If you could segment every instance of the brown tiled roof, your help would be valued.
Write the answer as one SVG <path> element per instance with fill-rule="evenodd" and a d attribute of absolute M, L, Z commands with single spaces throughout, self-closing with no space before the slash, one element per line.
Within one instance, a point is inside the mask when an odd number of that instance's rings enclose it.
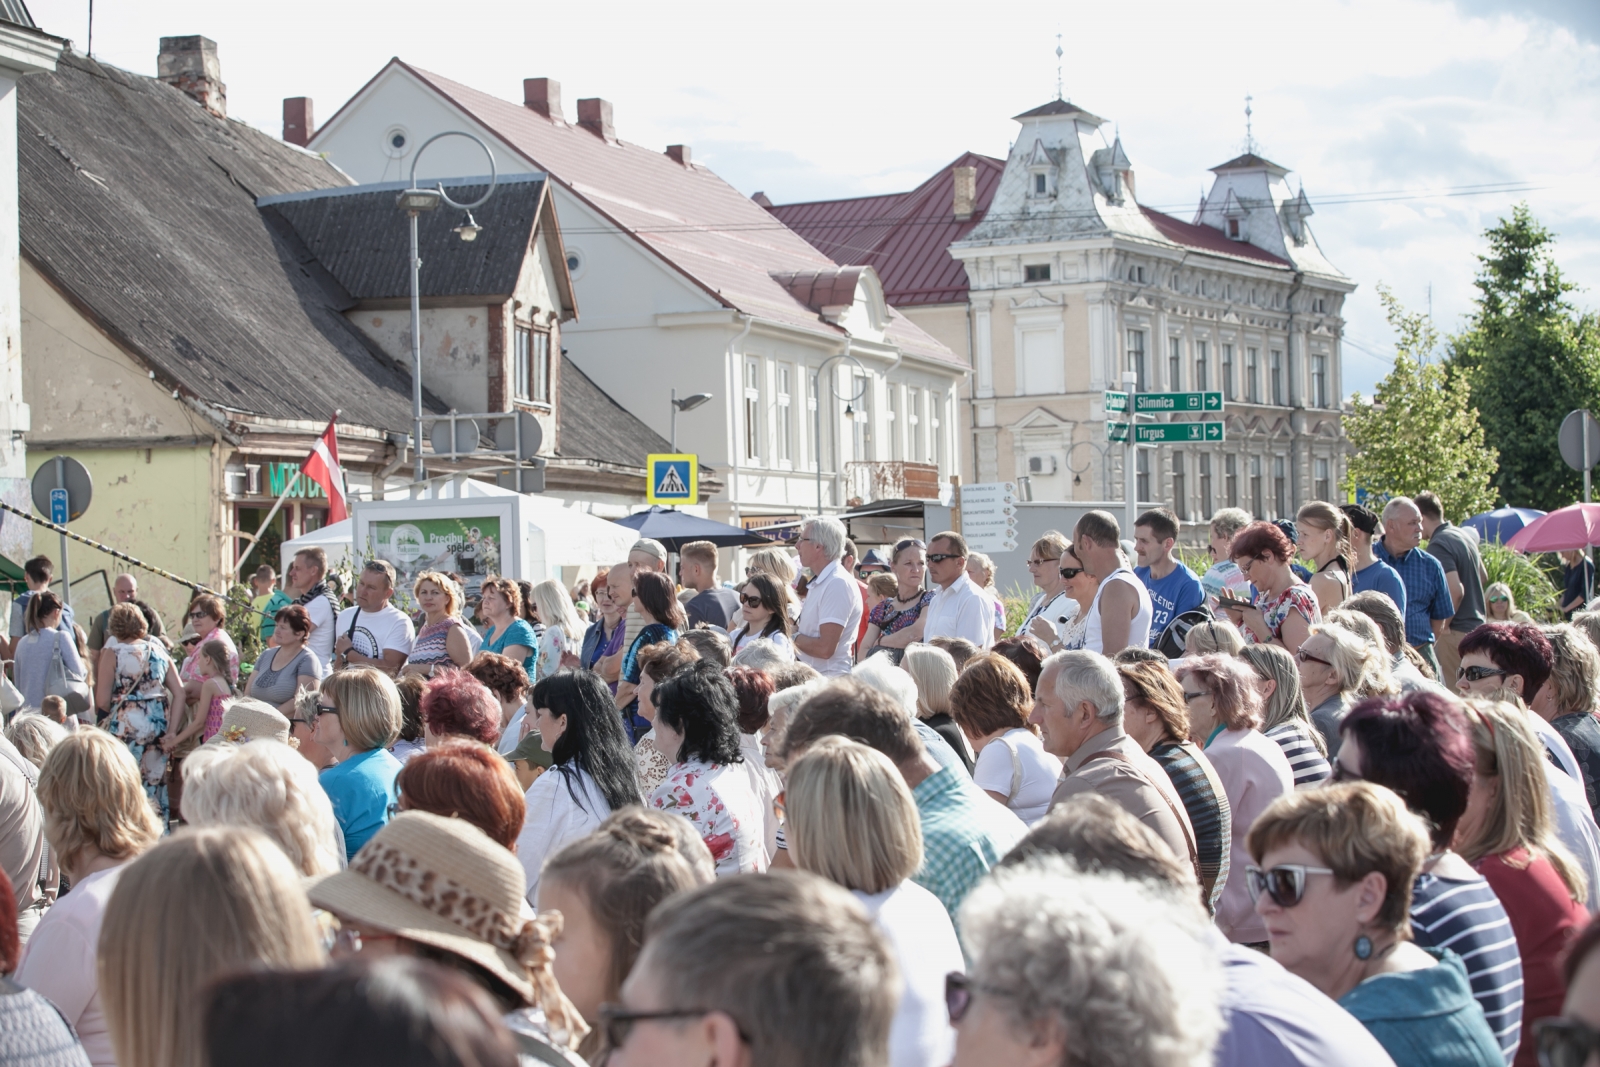
<path fill-rule="evenodd" d="M 1161 234 L 1176 244 L 1213 254 L 1231 257 L 1293 270 L 1293 265 L 1288 261 L 1245 242 L 1232 240 L 1213 227 L 1185 222 L 1142 205 L 1141 210 Z"/>
<path fill-rule="evenodd" d="M 1066 100 L 1057 99 L 1015 116 L 1015 120 L 1077 114 L 1084 116 L 1085 121 L 1090 121 L 1097 125 L 1103 124 L 1105 120 Z"/>
<path fill-rule="evenodd" d="M 1254 169 L 1263 167 L 1286 175 L 1290 170 L 1253 153 L 1245 153 L 1229 161 L 1212 168 L 1212 173 L 1218 173 L 1230 170 Z"/>

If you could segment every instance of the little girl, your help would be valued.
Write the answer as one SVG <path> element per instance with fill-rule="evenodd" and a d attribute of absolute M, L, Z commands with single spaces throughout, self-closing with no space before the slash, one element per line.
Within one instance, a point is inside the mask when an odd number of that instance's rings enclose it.
<path fill-rule="evenodd" d="M 229 649 L 222 641 L 206 641 L 196 654 L 193 667 L 195 675 L 204 680 L 196 706 L 196 715 L 178 735 L 177 741 L 181 743 L 193 736 L 203 726 L 202 742 L 210 740 L 221 728 L 225 701 L 234 694 L 229 677 Z M 208 709 L 203 717 L 197 713 L 200 708 Z"/>

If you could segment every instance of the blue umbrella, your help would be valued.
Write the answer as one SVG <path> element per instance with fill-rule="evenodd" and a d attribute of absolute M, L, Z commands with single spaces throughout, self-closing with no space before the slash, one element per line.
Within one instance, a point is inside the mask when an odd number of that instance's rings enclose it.
<path fill-rule="evenodd" d="M 1483 541 L 1504 543 L 1530 523 L 1546 513 L 1537 509 L 1504 507 L 1466 519 L 1461 525 L 1475 529 Z"/>
<path fill-rule="evenodd" d="M 772 544 L 772 539 L 739 527 L 695 516 L 670 508 L 653 505 L 648 509 L 614 521 L 621 525 L 638 531 L 641 537 L 651 538 L 660 542 L 671 552 L 678 552 L 682 545 L 694 541 L 709 541 L 721 547 Z"/>

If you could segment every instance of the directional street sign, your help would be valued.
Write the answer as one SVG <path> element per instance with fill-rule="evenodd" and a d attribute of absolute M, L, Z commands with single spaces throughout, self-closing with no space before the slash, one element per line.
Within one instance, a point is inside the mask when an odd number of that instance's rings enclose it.
<path fill-rule="evenodd" d="M 993 552 L 1008 552 L 1017 549 L 1017 512 L 1014 482 L 999 483 L 977 483 L 960 487 L 960 500 L 962 532 L 970 551 Z"/>
<path fill-rule="evenodd" d="M 1106 390 L 1104 394 L 1104 411 L 1109 414 L 1127 412 L 1128 394 L 1122 391 Z"/>
<path fill-rule="evenodd" d="M 1142 424 L 1137 427 L 1136 444 L 1219 442 L 1224 439 L 1224 424 L 1220 422 L 1205 422 L 1201 423 L 1180 423 Z M 1108 439 L 1114 442 L 1127 441 L 1128 423 L 1107 423 Z"/>
<path fill-rule="evenodd" d="M 1135 413 L 1189 413 L 1221 411 L 1223 406 L 1222 392 L 1217 391 L 1197 392 L 1141 393 L 1135 395 Z M 1116 410 L 1127 410 L 1125 406 Z M 1108 403 L 1107 410 L 1112 410 Z"/>
<path fill-rule="evenodd" d="M 1107 421 L 1106 425 L 1108 441 L 1113 443 L 1126 442 L 1128 433 L 1128 422 L 1111 422 Z"/>

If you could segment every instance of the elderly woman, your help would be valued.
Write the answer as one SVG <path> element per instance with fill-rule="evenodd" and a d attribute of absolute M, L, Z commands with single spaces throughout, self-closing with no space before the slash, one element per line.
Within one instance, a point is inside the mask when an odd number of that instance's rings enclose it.
<path fill-rule="evenodd" d="M 1079 614 L 1079 605 L 1067 591 L 1061 573 L 1061 559 L 1071 544 L 1060 532 L 1051 530 L 1035 542 L 1030 550 L 1027 566 L 1038 592 L 1030 602 L 1027 614 L 1015 635 L 1031 634 L 1040 640 L 1053 652 L 1060 647 L 1060 629 Z"/>
<path fill-rule="evenodd" d="M 330 801 L 345 842 L 348 860 L 387 822 L 397 799 L 395 782 L 402 765 L 387 749 L 398 735 L 401 724 L 400 699 L 392 678 L 373 668 L 355 668 L 331 674 L 321 685 L 321 702 L 316 707 L 315 739 L 333 753 L 336 763 L 320 773 L 319 780 Z"/>
<path fill-rule="evenodd" d="M 1486 621 L 1514 622 L 1532 624 L 1536 621 L 1526 612 L 1518 609 L 1510 586 L 1503 582 L 1495 582 L 1485 588 L 1485 613 Z"/>
<path fill-rule="evenodd" d="M 85 729 L 71 734 L 55 746 L 40 772 L 37 795 L 44 812 L 46 837 L 57 862 L 71 882 L 71 891 L 46 911 L 33 933 L 14 977 L 18 983 L 47 997 L 74 1028 L 93 1067 L 114 1067 L 116 1061 L 99 992 L 97 947 L 108 902 L 126 864 L 156 843 L 162 831 L 146 798 L 139 769 L 125 747 L 103 731 Z"/>
<path fill-rule="evenodd" d="M 485 634 L 482 650 L 503 655 L 520 663 L 530 678 L 534 676 L 538 637 L 532 625 L 522 617 L 525 608 L 522 592 L 517 583 L 505 578 L 491 577 L 482 582 L 477 615 L 490 626 Z"/>
<path fill-rule="evenodd" d="M 658 746 L 655 724 L 657 713 L 654 701 L 655 688 L 700 658 L 692 646 L 680 641 L 659 643 L 645 647 L 639 651 L 640 679 L 638 690 L 638 714 L 652 724 L 650 728 L 633 747 L 634 765 L 641 795 L 648 799 L 666 776 L 673 763 Z"/>
<path fill-rule="evenodd" d="M 951 919 L 939 899 L 910 879 L 923 864 L 923 843 L 917 807 L 903 777 L 887 757 L 860 742 L 829 735 L 807 749 L 790 767 L 786 797 L 788 850 L 795 866 L 823 876 L 851 891 L 869 913 L 897 956 L 903 991 L 889 1039 L 889 1063 L 895 1067 L 949 1063 L 955 1041 L 944 1007 L 945 976 L 966 969 Z"/>
<path fill-rule="evenodd" d="M 465 737 L 493 747 L 499 739 L 502 710 L 494 694 L 470 672 L 449 669 L 428 682 L 420 703 L 426 745 L 432 747 L 451 737 Z"/>
<path fill-rule="evenodd" d="M 1542 628 L 1552 650 L 1553 666 L 1548 679 L 1534 694 L 1529 704 L 1531 710 L 1555 729 L 1568 746 L 1582 774 L 1582 782 L 1591 811 L 1600 819 L 1600 721 L 1595 717 L 1596 698 L 1600 691 L 1600 653 L 1587 635 L 1571 623 Z"/>
<path fill-rule="evenodd" d="M 127 746 L 142 775 L 146 795 L 158 806 L 164 825 L 168 814 L 166 775 L 167 757 L 163 741 L 177 731 L 176 713 L 184 708 L 184 686 L 162 643 L 149 638 L 146 618 L 135 605 L 124 603 L 112 608 L 107 627 L 110 636 L 100 654 L 96 677 L 96 704 L 107 716 L 104 727 Z"/>
<path fill-rule="evenodd" d="M 1336 761 L 1335 780 L 1365 780 L 1394 790 L 1425 822 L 1432 836 L 1427 857 L 1413 883 L 1410 909 L 1413 940 L 1423 948 L 1450 948 L 1463 959 L 1472 990 L 1508 1063 L 1514 1054 L 1522 1026 L 1522 970 L 1513 930 L 1491 885 L 1450 847 L 1467 806 L 1474 775 L 1474 755 L 1467 721 L 1460 703 L 1442 694 L 1426 690 L 1399 697 L 1377 698 L 1358 703 L 1341 724 L 1342 742 Z"/>
<path fill-rule="evenodd" d="M 986 554 L 979 552 L 969 552 L 966 571 L 968 576 L 990 602 L 994 617 L 994 638 L 997 640 L 1005 635 L 1005 608 L 1004 603 L 994 582 L 996 568 L 992 559 Z"/>
<path fill-rule="evenodd" d="M 1486 878 L 1508 915 L 1522 960 L 1524 1016 L 1535 1020 L 1556 1014 L 1566 993 L 1559 966 L 1568 944 L 1588 921 L 1586 877 L 1577 862 L 1555 836 L 1545 781 L 1547 761 L 1524 711 L 1509 703 L 1469 700 L 1465 711 L 1471 730 L 1477 770 L 1456 840 L 1461 856 Z M 1525 1025 L 1515 1064 L 1519 1067 L 1538 1067 L 1534 1029 Z"/>
<path fill-rule="evenodd" d="M 1235 535 L 1230 545 L 1231 559 L 1257 590 L 1254 602 L 1246 602 L 1224 594 L 1218 601 L 1235 625 L 1241 626 L 1248 641 L 1255 643 L 1277 643 L 1294 653 L 1308 635 L 1310 626 L 1321 622 L 1321 609 L 1315 594 L 1291 570 L 1293 544 L 1283 532 L 1270 522 L 1254 522 Z"/>
<path fill-rule="evenodd" d="M 1224 935 L 1236 942 L 1260 946 L 1267 941 L 1267 928 L 1253 908 L 1247 885 L 1245 836 L 1255 819 L 1278 798 L 1294 791 L 1293 771 L 1280 746 L 1260 732 L 1261 702 L 1253 673 L 1241 662 L 1217 654 L 1179 661 L 1176 673 L 1190 717 L 1190 739 L 1202 745 L 1222 784 L 1230 806 L 1232 838 L 1227 878 L 1216 908 L 1216 923 Z"/>
<path fill-rule="evenodd" d="M 1184 654 L 1191 657 L 1216 653 L 1234 657 L 1245 645 L 1245 641 L 1238 629 L 1226 620 L 1204 620 L 1191 628 L 1185 638 Z"/>
<path fill-rule="evenodd" d="M 590 585 L 595 619 L 586 630 L 579 656 L 582 669 L 597 670 L 602 660 L 620 653 L 626 629 L 625 620 L 626 604 L 621 604 L 613 597 L 609 580 L 611 568 L 600 568 Z"/>
<path fill-rule="evenodd" d="M 1310 719 L 1320 734 L 1329 757 L 1337 756 L 1340 735 L 1339 725 L 1368 682 L 1388 678 L 1387 656 L 1380 645 L 1341 625 L 1325 623 L 1313 627 L 1294 657 L 1305 705 L 1310 707 Z"/>
<path fill-rule="evenodd" d="M 972 965 L 968 974 L 947 977 L 946 1004 L 957 1033 L 954 1067 L 988 1067 L 999 1064 L 1061 1065 L 1116 1064 L 1120 1067 L 1165 1067 L 1208 1063 L 1221 1025 L 1217 999 L 1224 982 L 1206 938 L 1203 912 L 1192 899 L 1150 882 L 1106 874 L 1085 874 L 1062 856 L 1036 856 L 1019 865 L 996 871 L 973 890 L 962 906 L 960 925 Z"/>
<path fill-rule="evenodd" d="M 743 758 L 739 737 L 737 696 L 730 681 L 717 666 L 702 661 L 678 673 L 655 688 L 657 746 L 672 763 L 666 776 L 649 797 L 652 807 L 684 816 L 694 825 L 714 857 L 718 877 L 767 869 L 769 859 L 764 842 L 765 815 L 740 763 Z"/>
<path fill-rule="evenodd" d="M 1008 808 L 1030 826 L 1046 814 L 1062 770 L 1061 759 L 1045 751 L 1036 729 L 1027 721 L 1033 708 L 1032 690 L 1021 670 L 1013 662 L 995 653 L 983 653 L 973 658 L 956 680 L 950 694 L 951 713 L 976 754 L 973 781 L 991 797 Z"/>
<path fill-rule="evenodd" d="M 888 654 L 897 662 L 908 645 L 923 640 L 924 612 L 937 590 L 924 588 L 926 568 L 924 543 L 916 539 L 905 539 L 896 543 L 891 552 L 891 571 L 897 582 L 896 594 L 886 599 L 869 613 L 867 630 L 862 640 L 860 658 L 864 659 L 879 649 L 888 650 Z"/>
<path fill-rule="evenodd" d="M 435 571 L 425 571 L 419 574 L 412 587 L 413 596 L 424 615 L 424 620 L 415 637 L 404 670 L 409 673 L 421 673 L 430 677 L 441 666 L 467 666 L 473 656 L 467 633 L 467 628 L 460 615 L 462 605 L 457 595 L 457 586 L 445 575 Z"/>
<path fill-rule="evenodd" d="M 1473 998 L 1461 957 L 1452 950 L 1426 951 L 1411 941 L 1411 886 L 1429 852 L 1427 828 L 1392 791 L 1369 783 L 1353 782 L 1283 797 L 1265 812 L 1249 831 L 1248 888 L 1270 934 L 1273 959 L 1335 1000 L 1367 1027 L 1396 1062 L 1411 1067 L 1502 1067 L 1501 1049 Z"/>
<path fill-rule="evenodd" d="M 1190 738 L 1190 720 L 1183 688 L 1163 662 L 1118 662 L 1117 669 L 1125 693 L 1123 728 L 1167 773 L 1186 810 L 1195 833 L 1201 889 L 1209 910 L 1214 911 L 1228 876 L 1233 835 L 1231 811 L 1223 782 L 1207 756 Z"/>
<path fill-rule="evenodd" d="M 966 738 L 952 716 L 950 695 L 958 676 L 955 662 L 945 650 L 929 644 L 916 643 L 908 646 L 900 666 L 911 678 L 917 688 L 917 718 L 946 741 L 971 775 L 975 760 Z"/>
<path fill-rule="evenodd" d="M 274 620 L 275 645 L 262 650 L 244 687 L 246 695 L 277 707 L 286 717 L 294 718 L 296 699 L 302 690 L 318 688 L 324 667 L 306 645 L 312 630 L 309 614 L 303 606 L 292 604 L 278 610 Z"/>
<path fill-rule="evenodd" d="M 329 874 L 343 866 L 344 852 L 331 803 L 312 766 L 285 743 L 259 739 L 247 744 L 215 743 L 203 745 L 188 759 L 185 818 L 193 826 L 250 826 L 263 832 L 287 854 L 301 875 L 311 877 Z"/>
<path fill-rule="evenodd" d="M 1257 678 L 1257 687 L 1262 699 L 1262 716 L 1261 731 L 1280 746 L 1290 763 L 1296 788 L 1304 788 L 1324 782 L 1331 774 L 1326 743 L 1310 718 L 1302 692 L 1296 660 L 1300 653 L 1291 654 L 1277 645 L 1247 645 L 1237 657 L 1249 666 Z"/>

